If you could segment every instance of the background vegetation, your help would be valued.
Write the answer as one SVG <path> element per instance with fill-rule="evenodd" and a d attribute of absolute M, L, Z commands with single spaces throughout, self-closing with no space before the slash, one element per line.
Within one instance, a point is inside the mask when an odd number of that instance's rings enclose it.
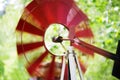
<path fill-rule="evenodd" d="M 0 80 L 28 80 L 29 76 L 26 71 L 22 63 L 23 62 L 19 62 L 16 50 L 16 42 L 15 29 L 18 22 L 22 13 L 24 8 L 31 0 L 1 0 L 0 3 Z M 75 0 L 78 7 L 84 11 L 88 16 L 90 20 L 90 26 L 94 33 L 94 45 L 95 45 L 101 48 L 105 49 L 114 53 L 116 52 L 117 44 L 118 40 L 120 40 L 120 18 L 120 0 Z M 111 75 L 113 65 L 113 61 L 111 60 L 96 54 L 93 60 L 91 61 L 89 61 L 89 66 L 87 71 L 85 74 L 85 80 L 119 80 L 117 79 Z"/>

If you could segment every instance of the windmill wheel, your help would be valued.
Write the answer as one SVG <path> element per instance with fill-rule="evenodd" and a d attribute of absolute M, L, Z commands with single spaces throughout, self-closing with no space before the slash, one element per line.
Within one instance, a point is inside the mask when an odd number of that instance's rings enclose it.
<path fill-rule="evenodd" d="M 63 48 L 61 48 L 62 46 L 56 43 L 49 41 L 52 41 L 52 38 L 59 35 L 63 37 L 64 38 L 75 39 L 73 38 L 89 39 L 93 37 L 92 31 L 91 30 L 88 25 L 88 19 L 86 15 L 76 6 L 74 1 L 72 0 L 33 0 L 25 9 L 20 19 L 16 29 L 17 31 L 17 47 L 18 55 L 20 56 L 24 55 L 25 58 L 27 62 L 27 64 L 26 68 L 28 72 L 31 76 L 37 76 L 46 80 L 58 80 L 55 78 L 58 78 L 59 80 L 61 70 L 62 56 L 64 52 Z M 84 53 L 89 53 L 87 54 L 93 55 L 93 52 L 92 52 L 88 50 L 84 47 L 82 46 L 78 46 L 76 43 L 66 42 L 62 44 L 67 46 L 71 45 L 73 46 L 77 49 Z M 83 71 L 85 70 L 84 67 L 81 62 L 81 66 L 83 66 Z M 55 49 L 57 50 L 55 53 L 54 51 Z M 59 33 L 56 35 L 57 31 Z M 57 51 L 59 51 L 61 51 L 58 53 Z M 63 32 L 61 31 L 62 29 L 63 31 Z M 45 39 L 48 38 L 47 40 Z"/>

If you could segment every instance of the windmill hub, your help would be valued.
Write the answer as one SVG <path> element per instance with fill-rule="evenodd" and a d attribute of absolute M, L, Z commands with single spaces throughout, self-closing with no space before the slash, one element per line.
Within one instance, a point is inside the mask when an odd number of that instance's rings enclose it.
<path fill-rule="evenodd" d="M 46 31 L 45 34 L 44 39 L 45 45 L 48 51 L 53 54 L 58 56 L 59 54 L 61 57 L 61 54 L 62 56 L 65 51 L 63 47 L 63 44 L 66 49 L 70 44 L 70 42 L 68 41 L 63 41 L 63 38 L 66 38 L 64 39 L 68 38 L 69 34 L 69 32 L 67 28 L 63 25 L 61 24 L 56 23 L 49 25 L 49 26 Z"/>
<path fill-rule="evenodd" d="M 53 36 L 52 41 L 56 43 L 61 43 L 63 41 L 63 37 L 61 36 L 57 36 L 59 37 L 54 37 Z"/>

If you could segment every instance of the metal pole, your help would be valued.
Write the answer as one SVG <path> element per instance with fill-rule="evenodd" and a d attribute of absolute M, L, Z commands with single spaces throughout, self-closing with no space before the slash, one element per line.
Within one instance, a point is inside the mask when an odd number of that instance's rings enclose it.
<path fill-rule="evenodd" d="M 73 50 L 72 46 L 69 46 L 71 47 L 67 50 L 69 50 L 68 53 L 69 66 L 70 70 L 69 68 L 70 72 L 70 79 L 73 80 L 77 80 L 76 73 L 76 66 L 77 66 L 80 78 L 80 80 L 84 80 L 82 73 L 81 67 L 80 67 L 78 59 Z"/>
<path fill-rule="evenodd" d="M 74 57 L 72 53 L 68 53 L 68 58 L 69 64 L 68 63 L 69 67 L 70 72 L 69 70 L 70 75 L 68 76 L 70 76 L 70 80 L 77 80 L 76 77 L 76 65 Z"/>
<path fill-rule="evenodd" d="M 65 60 L 65 56 L 64 54 L 63 59 L 62 68 L 60 80 L 64 80 L 65 67 L 66 65 Z"/>
<path fill-rule="evenodd" d="M 81 67 L 80 67 L 78 59 L 76 55 L 75 56 L 75 52 L 74 55 L 76 63 L 78 70 L 80 78 L 80 80 L 84 80 L 82 73 Z"/>

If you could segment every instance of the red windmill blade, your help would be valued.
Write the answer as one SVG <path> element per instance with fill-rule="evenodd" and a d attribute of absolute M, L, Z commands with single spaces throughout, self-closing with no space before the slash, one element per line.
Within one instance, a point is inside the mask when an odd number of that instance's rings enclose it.
<path fill-rule="evenodd" d="M 39 58 L 30 64 L 27 69 L 30 74 L 32 75 L 35 70 L 38 66 L 48 54 L 48 51 L 45 52 L 41 54 L 43 55 L 39 56 Z"/>
<path fill-rule="evenodd" d="M 33 25 L 29 23 L 24 21 L 25 20 L 20 19 L 19 24 L 18 22 L 17 30 L 30 33 L 30 34 L 39 35 L 37 36 L 42 36 L 44 32 L 41 30 L 37 28 Z"/>
<path fill-rule="evenodd" d="M 33 61 L 29 61 L 29 65 L 27 65 L 27 69 L 30 75 L 39 76 L 40 78 L 42 74 L 40 73 L 39 68 L 41 68 L 42 64 L 43 63 L 47 60 L 45 60 L 49 55 L 53 56 L 49 59 L 53 61 L 51 61 L 49 67 L 51 67 L 47 70 L 45 70 L 47 77 L 44 79 L 46 79 L 51 76 L 53 80 L 55 80 L 55 73 L 50 74 L 51 68 L 52 70 L 56 69 L 55 64 L 56 66 L 56 55 L 52 54 L 48 54 L 50 53 L 45 44 L 44 38 L 47 28 L 52 24 L 57 23 L 55 24 L 60 24 L 64 26 L 68 29 L 69 33 L 69 38 L 72 39 L 75 37 L 82 38 L 88 38 L 88 39 L 93 37 L 92 31 L 91 30 L 87 24 L 87 20 L 88 20 L 87 16 L 76 6 L 74 1 L 72 0 L 33 0 L 25 9 L 23 14 L 18 24 L 16 29 L 20 35 L 20 39 L 21 39 L 19 43 L 17 43 L 17 50 L 19 55 L 25 55 L 28 59 L 27 54 L 35 54 L 35 51 L 38 50 L 38 52 L 36 53 L 40 53 L 40 56 L 36 59 Z M 93 52 L 89 50 L 89 51 L 84 47 L 81 46 L 81 48 L 76 45 L 77 44 L 72 44 L 73 46 L 79 50 L 93 55 Z M 29 35 L 27 34 L 32 35 L 31 40 L 25 38 Z M 83 64 L 81 62 L 81 65 L 85 71 L 85 68 Z M 35 39 L 35 38 L 37 38 L 33 36 L 41 37 L 40 39 Z M 34 43 L 34 39 L 37 40 Z M 41 51 L 39 52 L 39 47 Z M 25 34 L 26 36 L 23 35 Z M 31 57 L 33 57 L 32 55 Z M 26 42 L 27 41 L 29 42 Z M 42 51 L 44 52 L 41 52 Z"/>
<path fill-rule="evenodd" d="M 55 56 L 53 56 L 52 59 L 51 63 L 48 70 L 45 80 L 50 80 L 48 79 L 53 80 L 55 79 L 54 73 L 55 71 L 55 65 L 56 67 L 55 60 Z"/>

